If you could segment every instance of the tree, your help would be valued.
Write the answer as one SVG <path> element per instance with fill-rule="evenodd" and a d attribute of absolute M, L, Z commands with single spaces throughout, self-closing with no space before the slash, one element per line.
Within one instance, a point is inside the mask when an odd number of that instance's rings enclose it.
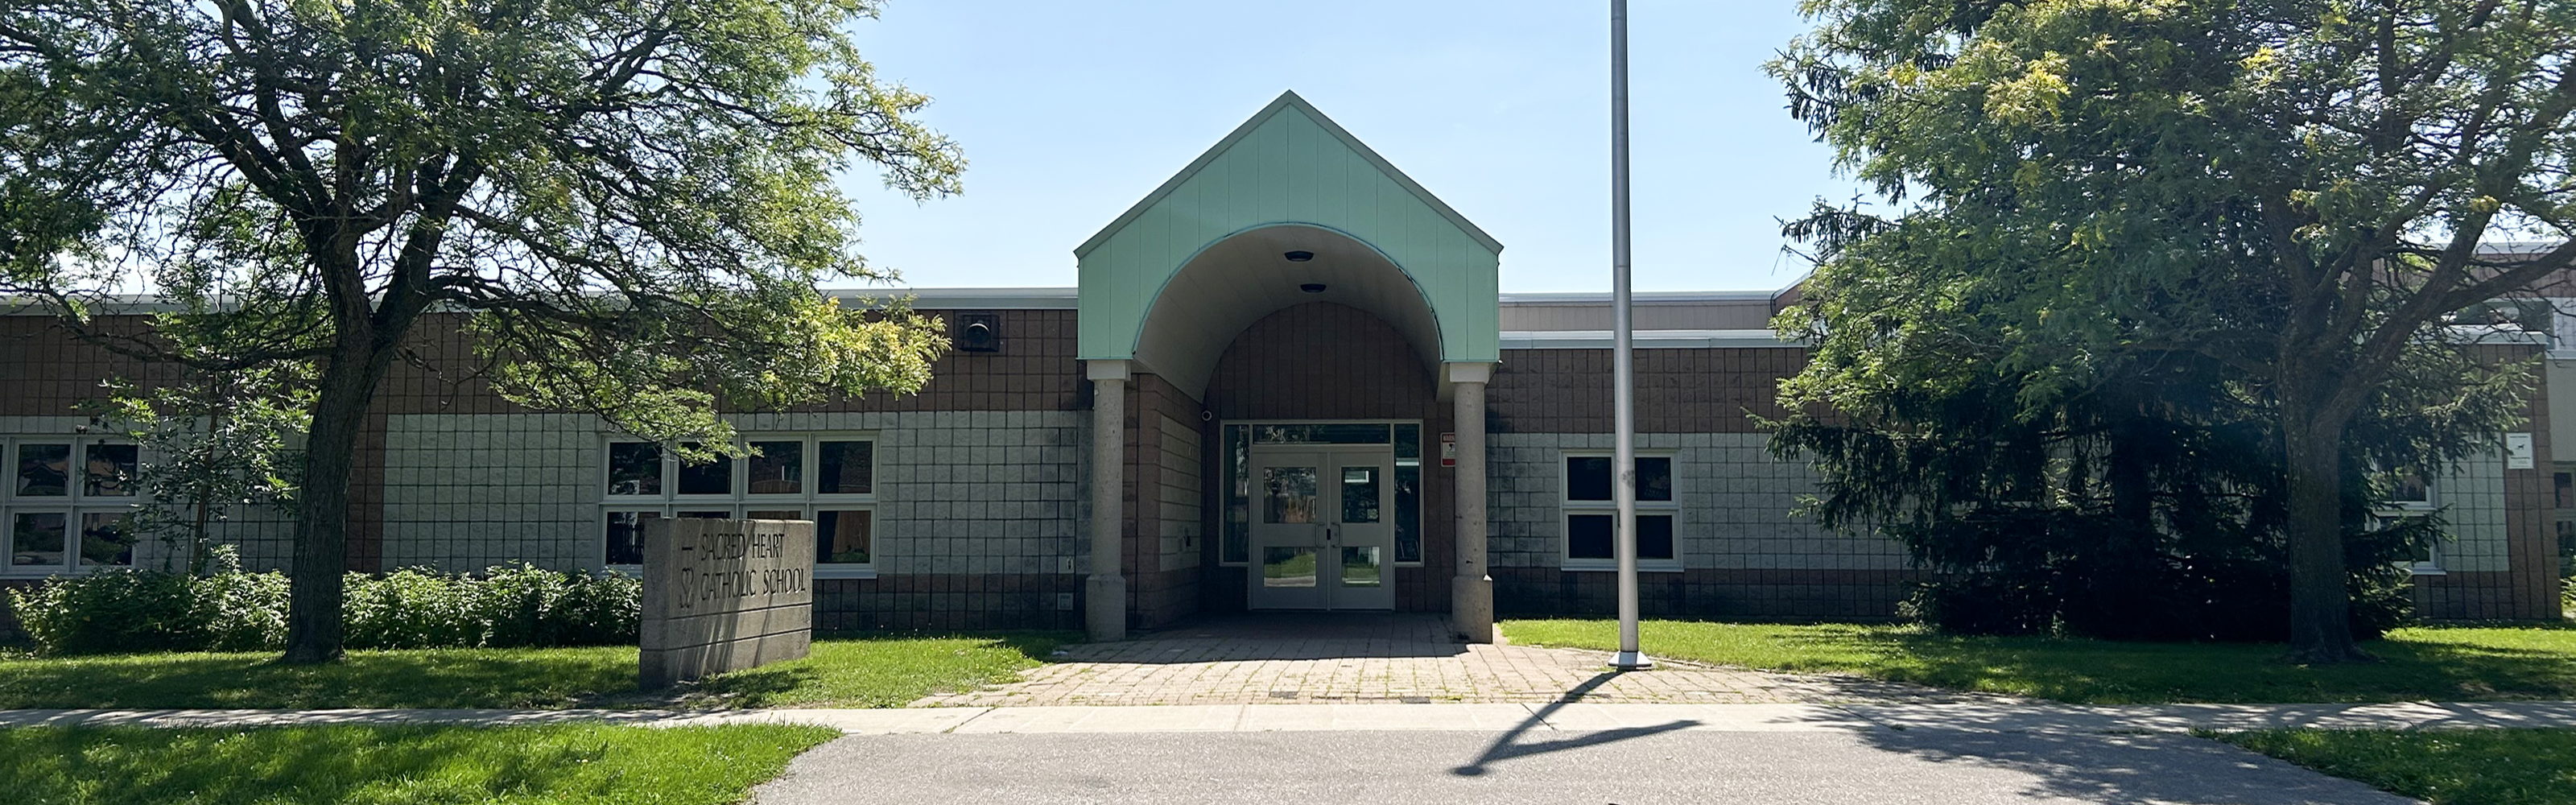
<path fill-rule="evenodd" d="M 1774 454 L 1811 459 L 1823 473 L 1811 511 L 1828 528 L 1874 529 L 1902 544 L 1919 564 L 1939 571 L 1900 606 L 1905 613 L 1951 632 L 2060 633 L 2123 639 L 2280 640 L 2287 634 L 2286 493 L 2278 401 L 2239 370 L 2194 352 L 2127 346 L 2118 321 L 2108 339 L 2084 329 L 2029 328 L 2034 302 L 2060 316 L 2079 301 L 2046 291 L 2056 271 L 1963 246 L 1945 209 L 1880 223 L 1858 242 L 1830 244 L 1804 301 L 1775 323 L 1817 345 L 1808 366 L 1781 386 L 1792 413 L 1772 425 Z M 2444 535 L 2439 513 L 2383 518 L 2379 512 L 2406 475 L 2438 476 L 2492 444 L 2493 434 L 2518 420 L 2530 374 L 2457 337 L 2415 343 L 2391 380 L 2376 390 L 2348 433 L 2337 518 L 2353 635 L 2377 636 L 2411 609 L 2398 561 Z M 1825 226 L 1846 211 L 1825 209 Z"/>
<path fill-rule="evenodd" d="M 2192 351 L 2236 368 L 2277 402 L 2289 521 L 2292 655 L 2316 663 L 2359 658 L 2348 631 L 2338 507 L 2347 433 L 2375 390 L 2456 310 L 2523 289 L 2572 261 L 2569 159 L 2576 132 L 2576 4 L 2541 0 L 1812 0 L 1805 7 L 1818 26 L 1792 43 L 1769 68 L 1789 88 L 1790 108 L 1877 194 L 1912 214 L 1943 214 L 1958 247 L 2047 269 L 2023 327 L 2087 336 L 2069 342 Z M 2506 239 L 2553 239 L 2559 246 L 2501 253 L 2481 244 Z"/>
<path fill-rule="evenodd" d="M 147 457 L 136 480 L 145 493 L 128 525 L 136 535 L 187 549 L 166 551 L 164 569 L 203 573 L 212 554 L 215 525 L 229 520 L 235 507 L 260 507 L 292 513 L 302 454 L 296 448 L 299 435 L 308 430 L 312 405 L 310 365 L 286 363 L 224 372 L 193 372 L 176 382 L 146 388 L 131 380 L 113 381 L 111 396 L 94 404 L 94 418 L 133 439 Z M 184 558 L 184 569 L 171 564 Z"/>
<path fill-rule="evenodd" d="M 9 288 L 57 307 L 80 333 L 112 348 L 216 373 L 307 362 L 316 378 L 295 529 L 288 661 L 327 661 L 341 653 L 341 576 L 353 449 L 377 385 L 423 323 L 461 314 L 500 394 L 535 408 L 595 411 L 624 429 L 669 442 L 700 459 L 734 441 L 718 409 L 778 409 L 838 393 L 918 390 L 945 340 L 901 305 L 852 310 L 815 290 L 823 279 L 888 277 L 852 255 L 856 217 L 833 177 L 857 161 L 880 167 L 887 185 L 921 199 L 955 192 L 962 163 L 954 144 L 913 120 L 927 98 L 876 79 L 845 29 L 878 11 L 875 0 L 647 1 L 13 0 L 0 21 L 0 267 Z M 192 312 L 162 318 L 191 339 L 115 326 L 115 291 L 150 290 Z"/>

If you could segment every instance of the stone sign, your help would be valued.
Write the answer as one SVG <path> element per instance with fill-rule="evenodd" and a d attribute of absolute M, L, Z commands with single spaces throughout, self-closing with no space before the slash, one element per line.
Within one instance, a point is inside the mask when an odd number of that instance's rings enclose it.
<path fill-rule="evenodd" d="M 646 521 L 643 566 L 640 681 L 645 689 L 666 687 L 677 682 L 807 656 L 811 638 L 815 525 L 812 521 L 663 518 Z"/>

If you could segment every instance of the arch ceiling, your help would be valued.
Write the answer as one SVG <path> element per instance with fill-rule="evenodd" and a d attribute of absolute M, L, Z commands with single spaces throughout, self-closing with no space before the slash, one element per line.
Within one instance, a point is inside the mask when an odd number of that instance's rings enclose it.
<path fill-rule="evenodd" d="M 1085 360 L 1133 359 L 1190 394 L 1201 395 L 1216 358 L 1237 333 L 1268 313 L 1303 302 L 1332 301 L 1373 312 L 1403 331 L 1429 363 L 1497 361 L 1500 353 L 1496 277 L 1501 245 L 1300 98 L 1287 92 L 1078 248 L 1080 353 Z M 1315 259 L 1297 264 L 1281 256 L 1288 250 L 1312 251 Z M 1328 286 L 1320 295 L 1298 290 L 1306 282 Z"/>

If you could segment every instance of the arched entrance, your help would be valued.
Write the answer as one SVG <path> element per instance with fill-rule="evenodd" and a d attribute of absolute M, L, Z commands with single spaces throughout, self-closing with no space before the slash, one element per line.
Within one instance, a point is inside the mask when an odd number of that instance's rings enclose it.
<path fill-rule="evenodd" d="M 1092 553 L 1085 618 L 1095 638 L 1115 639 L 1131 621 L 1152 624 L 1201 607 L 1449 609 L 1463 636 L 1490 640 L 1490 583 L 1483 565 L 1482 387 L 1500 350 L 1494 277 L 1500 246 L 1295 95 L 1284 95 L 1077 250 L 1081 268 L 1080 352 L 1094 385 Z M 1456 466 L 1440 466 L 1438 434 L 1455 422 Z M 1281 335 L 1305 345 L 1296 355 L 1277 354 Z M 1422 504 L 1434 488 L 1450 492 L 1445 507 Z M 1349 372 L 1362 366 L 1398 367 L 1394 375 Z"/>

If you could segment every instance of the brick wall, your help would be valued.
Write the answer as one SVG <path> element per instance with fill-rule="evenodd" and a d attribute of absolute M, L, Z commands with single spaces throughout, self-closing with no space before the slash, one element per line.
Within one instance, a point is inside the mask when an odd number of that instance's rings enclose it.
<path fill-rule="evenodd" d="M 1790 348 L 1743 349 L 1642 349 L 1635 352 L 1636 430 L 1640 433 L 1759 433 L 1759 428 L 1748 414 L 1777 419 L 1787 414 L 1775 398 L 1778 381 L 1798 372 L 1806 363 L 1805 350 Z M 1489 423 L 1493 432 L 1608 433 L 1613 430 L 1612 365 L 1609 349 L 1534 349 L 1506 351 L 1488 392 Z"/>
<path fill-rule="evenodd" d="M 1194 508 L 1168 509 L 1165 502 L 1183 490 L 1194 497 L 1202 493 L 1200 445 L 1209 440 L 1200 404 L 1159 375 L 1137 373 L 1127 385 L 1124 466 L 1122 496 L 1124 560 L 1122 572 L 1129 581 L 1131 617 L 1140 628 L 1160 626 L 1200 610 L 1202 579 L 1199 555 L 1203 525 L 1173 522 L 1173 515 L 1184 512 L 1194 520 L 1204 513 Z"/>
<path fill-rule="evenodd" d="M 1227 421 L 1328 419 L 1422 421 L 1425 454 L 1420 510 L 1424 562 L 1394 567 L 1396 609 L 1407 611 L 1446 611 L 1454 567 L 1454 471 L 1437 466 L 1438 434 L 1451 430 L 1450 404 L 1438 399 L 1433 372 L 1399 330 L 1367 312 L 1332 303 L 1311 303 L 1280 310 L 1250 325 L 1232 341 L 1217 362 L 1206 393 L 1206 405 L 1220 424 Z M 1245 607 L 1247 570 L 1242 564 L 1219 566 L 1224 449 L 1210 449 L 1202 468 L 1206 486 L 1202 561 L 1207 569 L 1202 598 L 1208 611 L 1240 611 Z M 1210 431 L 1206 444 L 1220 444 Z"/>

